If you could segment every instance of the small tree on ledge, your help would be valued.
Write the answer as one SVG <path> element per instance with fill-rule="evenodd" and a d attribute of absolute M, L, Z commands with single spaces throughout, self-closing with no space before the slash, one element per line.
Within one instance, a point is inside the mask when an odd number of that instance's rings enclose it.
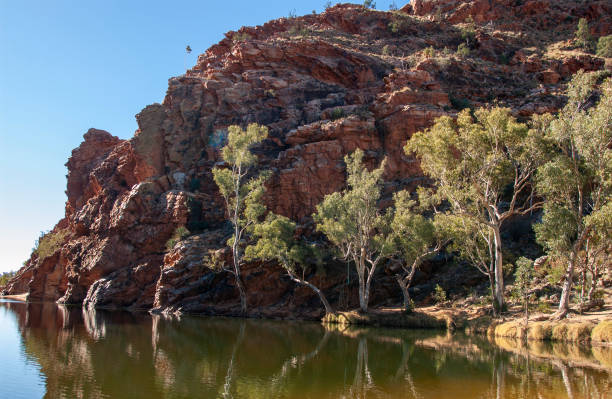
<path fill-rule="evenodd" d="M 245 259 L 248 260 L 260 259 L 265 260 L 276 260 L 284 268 L 291 280 L 312 290 L 318 295 L 325 309 L 326 315 L 334 312 L 322 290 L 307 280 L 305 276 L 307 271 L 306 260 L 316 258 L 313 253 L 313 248 L 303 244 L 294 238 L 296 225 L 293 221 L 286 217 L 269 213 L 264 222 L 253 225 L 252 235 L 257 239 L 256 244 L 248 246 L 245 251 Z"/>
<path fill-rule="evenodd" d="M 243 262 L 243 251 L 245 235 L 248 231 L 265 213 L 265 207 L 262 200 L 265 189 L 264 185 L 269 173 L 263 172 L 247 180 L 247 176 L 252 168 L 257 164 L 257 158 L 251 151 L 252 147 L 258 144 L 268 136 L 268 127 L 250 124 L 246 131 L 235 125 L 228 128 L 228 143 L 222 150 L 222 156 L 228 168 L 215 167 L 212 171 L 214 179 L 225 201 L 227 217 L 233 228 L 233 234 L 227 243 L 232 250 L 233 263 L 232 268 L 222 268 L 234 275 L 236 283 L 240 296 L 242 314 L 247 314 L 247 302 L 246 291 L 241 274 L 241 269 Z"/>

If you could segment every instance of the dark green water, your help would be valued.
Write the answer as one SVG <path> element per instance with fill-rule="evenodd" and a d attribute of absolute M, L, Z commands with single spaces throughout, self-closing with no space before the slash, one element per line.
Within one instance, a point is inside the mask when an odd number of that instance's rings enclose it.
<path fill-rule="evenodd" d="M 610 398 L 612 394 L 611 373 L 605 369 L 605 364 L 612 365 L 612 349 L 541 345 L 531 348 L 521 348 L 514 342 L 500 342 L 496 345 L 478 338 L 432 332 L 376 329 L 327 330 L 316 323 L 184 317 L 179 320 L 117 312 L 85 312 L 81 309 L 61 307 L 54 304 L 31 304 L 3 301 L 0 305 L 0 398 L 220 398 L 571 398 Z M 544 359 L 553 354 L 558 358 Z"/>

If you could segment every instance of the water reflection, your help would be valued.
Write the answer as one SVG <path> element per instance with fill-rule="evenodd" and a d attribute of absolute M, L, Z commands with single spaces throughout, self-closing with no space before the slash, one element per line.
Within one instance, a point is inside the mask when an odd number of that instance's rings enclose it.
<path fill-rule="evenodd" d="M 479 338 L 428 332 L 375 329 L 328 330 L 317 324 L 212 318 L 183 317 L 179 320 L 141 314 L 82 310 L 78 308 L 44 304 L 0 303 L 16 316 L 25 352 L 39 363 L 46 380 L 46 396 L 50 398 L 158 398 L 423 398 L 603 398 L 611 396 L 610 367 L 612 363 L 612 348 L 596 348 L 540 343 L 524 346 L 512 341 L 497 340 L 494 344 Z M 0 397 L 11 396 L 0 385 Z"/>

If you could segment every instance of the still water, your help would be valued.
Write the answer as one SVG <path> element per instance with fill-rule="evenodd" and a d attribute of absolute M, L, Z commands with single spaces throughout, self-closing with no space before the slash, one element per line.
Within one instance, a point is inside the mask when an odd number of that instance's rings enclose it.
<path fill-rule="evenodd" d="M 146 315 L 117 312 L 85 312 L 80 308 L 0 301 L 0 398 L 318 398 L 612 398 L 612 353 L 612 349 L 540 344 L 527 348 L 510 341 L 489 342 L 485 339 L 436 332 L 376 329 L 327 330 L 317 323 L 184 317 L 179 320 Z"/>

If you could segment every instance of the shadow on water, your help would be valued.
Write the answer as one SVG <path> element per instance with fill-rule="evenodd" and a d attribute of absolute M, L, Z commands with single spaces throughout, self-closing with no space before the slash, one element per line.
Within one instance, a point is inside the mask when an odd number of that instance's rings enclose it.
<path fill-rule="evenodd" d="M 605 398 L 611 395 L 610 369 L 605 369 L 612 356 L 608 348 L 595 349 L 545 344 L 524 347 L 515 342 L 489 342 L 482 338 L 423 331 L 375 329 L 328 330 L 316 323 L 186 317 L 171 319 L 143 314 L 83 310 L 79 307 L 67 307 L 50 304 L 0 302 L 16 316 L 25 352 L 38 362 L 46 379 L 47 398 L 159 398 L 489 398 Z"/>

